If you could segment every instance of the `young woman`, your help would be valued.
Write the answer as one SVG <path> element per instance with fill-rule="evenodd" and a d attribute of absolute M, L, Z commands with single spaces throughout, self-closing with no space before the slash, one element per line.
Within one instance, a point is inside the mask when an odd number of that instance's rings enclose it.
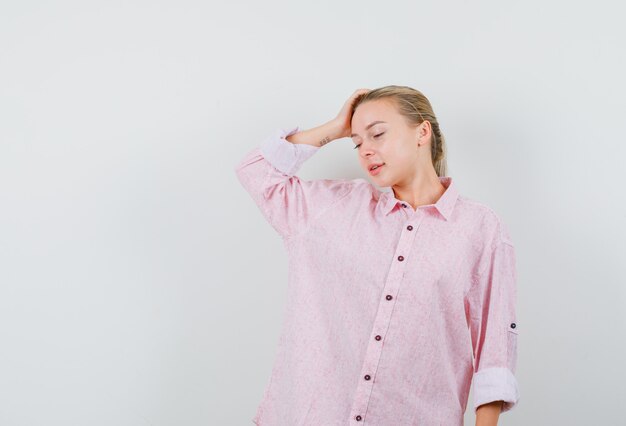
<path fill-rule="evenodd" d="M 286 310 L 274 366 L 253 422 L 263 426 L 332 425 L 462 425 L 471 384 L 477 425 L 496 425 L 501 411 L 509 411 L 520 399 L 515 375 L 517 347 L 515 251 L 508 229 L 492 209 L 459 193 L 455 182 L 446 172 L 444 139 L 430 102 L 420 91 L 404 86 L 388 86 L 372 90 L 356 90 L 333 120 L 309 130 L 281 129 L 245 155 L 235 167 L 238 179 L 284 242 L 289 257 L 289 279 Z M 303 163 L 329 142 L 347 137 L 352 138 L 358 161 L 370 179 L 304 180 L 295 175 Z"/>

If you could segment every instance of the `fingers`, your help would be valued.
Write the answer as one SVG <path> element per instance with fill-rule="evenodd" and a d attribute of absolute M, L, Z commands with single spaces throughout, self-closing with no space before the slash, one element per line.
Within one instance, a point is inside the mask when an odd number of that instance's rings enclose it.
<path fill-rule="evenodd" d="M 350 98 L 351 103 L 355 103 L 353 102 L 360 96 L 370 91 L 370 89 L 360 88 L 362 89 L 357 89 Z"/>
<path fill-rule="evenodd" d="M 344 125 L 349 128 L 349 122 L 350 116 L 353 111 L 354 105 L 357 97 L 361 95 L 370 91 L 370 89 L 364 88 L 356 89 L 349 98 L 344 104 L 342 108 L 337 117 L 342 123 L 348 123 Z"/>

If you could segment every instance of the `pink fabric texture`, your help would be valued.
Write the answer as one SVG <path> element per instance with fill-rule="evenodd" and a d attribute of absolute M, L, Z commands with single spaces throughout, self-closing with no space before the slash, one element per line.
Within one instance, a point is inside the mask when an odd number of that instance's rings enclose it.
<path fill-rule="evenodd" d="M 504 400 L 503 412 L 512 409 L 520 398 L 515 375 L 519 326 L 516 321 L 516 275 L 515 250 L 507 227 L 492 209 L 460 194 L 451 176 L 439 177 L 446 190 L 436 203 L 415 208 L 396 198 L 390 187 L 386 193 L 362 178 L 302 180 L 296 174 L 303 163 L 322 148 L 285 141 L 285 137 L 298 131 L 298 127 L 279 129 L 243 157 L 235 167 L 237 177 L 267 221 L 282 238 L 288 257 L 287 303 L 273 369 L 252 422 L 262 426 L 337 425 L 447 425 L 462 425 L 470 388 L 473 384 L 473 410 L 483 403 Z"/>

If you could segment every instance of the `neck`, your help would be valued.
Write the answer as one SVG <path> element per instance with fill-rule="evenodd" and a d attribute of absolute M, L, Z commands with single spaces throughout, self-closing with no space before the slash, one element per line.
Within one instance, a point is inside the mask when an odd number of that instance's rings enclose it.
<path fill-rule="evenodd" d="M 409 204 L 415 209 L 420 206 L 425 205 L 435 204 L 447 189 L 441 182 L 438 176 L 434 173 L 426 176 L 419 177 L 407 184 L 400 184 L 392 186 L 393 193 L 396 199 L 403 201 Z"/>

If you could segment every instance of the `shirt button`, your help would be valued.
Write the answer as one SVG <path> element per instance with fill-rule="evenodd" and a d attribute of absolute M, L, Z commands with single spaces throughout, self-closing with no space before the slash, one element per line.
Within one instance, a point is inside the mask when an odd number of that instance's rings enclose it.
<path fill-rule="evenodd" d="M 402 207 L 405 208 L 407 207 L 407 205 L 403 203 L 402 202 Z"/>
<path fill-rule="evenodd" d="M 401 261 L 405 260 L 404 259 L 404 257 L 402 256 L 398 256 L 398 260 Z"/>
<path fill-rule="evenodd" d="M 375 338 L 377 341 L 381 340 L 381 336 L 380 335 L 376 335 Z"/>
<path fill-rule="evenodd" d="M 391 295 L 387 295 L 386 298 L 387 300 L 391 300 L 392 298 L 392 296 Z"/>
<path fill-rule="evenodd" d="M 370 378 L 370 375 L 365 375 L 364 378 L 366 380 L 370 380 L 371 376 Z"/>
<path fill-rule="evenodd" d="M 409 231 L 413 229 L 413 226 L 412 225 L 408 225 L 407 228 Z"/>
<path fill-rule="evenodd" d="M 363 418 L 359 415 L 358 415 L 354 418 L 358 421 L 361 421 L 362 419 Z"/>
<path fill-rule="evenodd" d="M 511 328 L 516 328 L 516 324 L 514 323 L 512 323 L 511 326 Z"/>

